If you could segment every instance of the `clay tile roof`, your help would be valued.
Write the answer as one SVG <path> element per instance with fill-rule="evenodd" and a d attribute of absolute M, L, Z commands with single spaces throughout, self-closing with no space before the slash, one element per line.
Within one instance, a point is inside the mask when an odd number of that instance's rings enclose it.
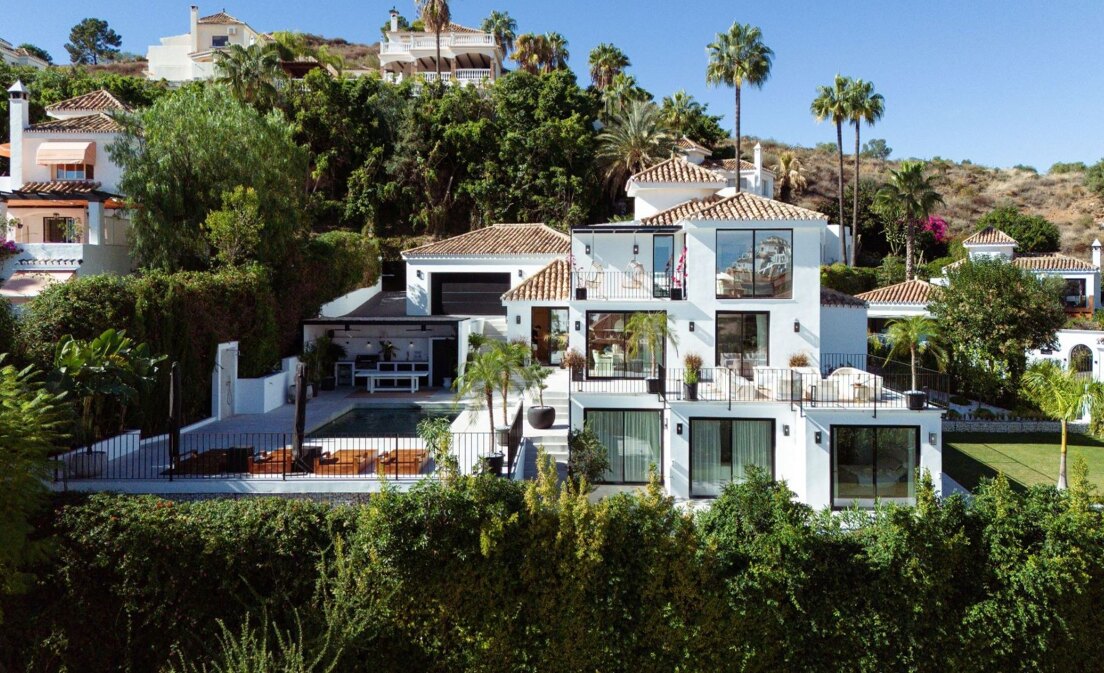
<path fill-rule="evenodd" d="M 64 119 L 51 120 L 31 125 L 25 130 L 29 132 L 58 133 L 114 133 L 122 131 L 122 127 L 116 120 L 104 113 L 88 115 Z"/>
<path fill-rule="evenodd" d="M 24 184 L 16 191 L 27 193 L 76 194 L 89 194 L 95 192 L 99 188 L 101 183 L 93 181 L 70 180 L 70 181 L 30 182 Z"/>
<path fill-rule="evenodd" d="M 102 89 L 61 101 L 47 106 L 46 110 L 51 112 L 58 111 L 131 111 L 128 106 L 106 90 Z"/>
<path fill-rule="evenodd" d="M 733 158 L 717 160 L 707 160 L 704 165 L 714 168 L 734 172 L 736 171 L 737 161 Z M 740 160 L 738 168 L 742 171 L 754 171 L 755 167 L 754 163 L 744 160 Z M 764 166 L 762 173 L 774 176 L 774 172 Z"/>
<path fill-rule="evenodd" d="M 641 219 L 642 224 L 653 225 L 673 225 L 719 201 L 724 197 L 713 195 L 699 200 L 691 200 Z"/>
<path fill-rule="evenodd" d="M 672 157 L 630 177 L 630 182 L 649 183 L 726 183 L 725 177 L 714 171 L 692 163 L 681 157 Z"/>
<path fill-rule="evenodd" d="M 721 199 L 715 203 L 690 215 L 687 219 L 699 221 L 720 220 L 827 220 L 827 216 L 818 212 L 745 192 L 741 192 L 732 196 Z"/>
<path fill-rule="evenodd" d="M 923 280 L 913 279 L 896 284 L 876 289 L 856 295 L 857 298 L 872 304 L 904 304 L 927 305 L 936 286 Z"/>
<path fill-rule="evenodd" d="M 1002 231 L 991 226 L 988 226 L 965 239 L 962 245 L 1016 245 L 1017 241 Z"/>
<path fill-rule="evenodd" d="M 231 15 L 230 15 L 224 11 L 219 12 L 205 17 L 198 18 L 198 24 L 217 24 L 221 25 L 236 24 L 245 24 Z"/>
<path fill-rule="evenodd" d="M 560 301 L 567 300 L 570 294 L 571 270 L 566 259 L 558 259 L 551 262 L 542 269 L 502 296 L 503 301 Z"/>
<path fill-rule="evenodd" d="M 452 256 L 485 255 L 491 256 L 512 255 L 566 255 L 570 249 L 570 237 L 541 223 L 527 224 L 498 224 L 407 250 L 402 253 L 405 257 Z"/>
<path fill-rule="evenodd" d="M 712 153 L 711 149 L 685 136 L 683 136 L 676 142 L 678 149 L 688 150 L 692 150 L 705 153 L 707 155 Z"/>
<path fill-rule="evenodd" d="M 831 288 L 822 288 L 820 294 L 820 302 L 822 306 L 832 306 L 852 308 L 866 308 L 867 302 L 859 298 Z"/>
<path fill-rule="evenodd" d="M 1022 268 L 1035 271 L 1097 271 L 1096 267 L 1090 262 L 1059 253 L 1034 253 L 1018 255 L 1013 259 L 1013 265 Z"/>

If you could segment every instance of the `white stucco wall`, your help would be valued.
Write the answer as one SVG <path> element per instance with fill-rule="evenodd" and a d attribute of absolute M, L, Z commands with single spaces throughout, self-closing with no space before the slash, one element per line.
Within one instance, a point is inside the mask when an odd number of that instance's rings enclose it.
<path fill-rule="evenodd" d="M 559 256 L 555 255 L 521 256 L 500 257 L 480 256 L 441 258 L 430 258 L 416 257 L 406 261 L 407 298 L 406 311 L 407 315 L 430 315 L 432 304 L 430 293 L 432 285 L 432 273 L 505 273 L 510 275 L 511 290 Z"/>
<path fill-rule="evenodd" d="M 117 193 L 122 170 L 112 163 L 106 148 L 117 138 L 118 134 L 109 133 L 76 134 L 72 133 L 56 134 L 25 131 L 23 137 L 22 165 L 23 169 L 23 182 L 53 181 L 52 166 L 36 164 L 36 157 L 39 146 L 45 142 L 95 142 L 94 181 L 101 183 L 100 190 Z"/>
<path fill-rule="evenodd" d="M 697 185 L 690 184 L 684 185 L 656 187 L 633 187 L 630 196 L 634 196 L 634 217 L 638 220 L 693 199 L 702 199 L 714 194 L 724 187 L 722 183 Z"/>
<path fill-rule="evenodd" d="M 1094 379 L 1104 382 L 1104 331 L 1088 330 L 1074 330 L 1064 329 L 1057 332 L 1057 347 L 1049 353 L 1038 350 L 1028 351 L 1028 361 L 1031 362 L 1047 359 L 1055 361 L 1064 367 L 1069 365 L 1071 353 L 1074 347 L 1079 345 L 1089 348 L 1093 355 L 1093 369 Z"/>

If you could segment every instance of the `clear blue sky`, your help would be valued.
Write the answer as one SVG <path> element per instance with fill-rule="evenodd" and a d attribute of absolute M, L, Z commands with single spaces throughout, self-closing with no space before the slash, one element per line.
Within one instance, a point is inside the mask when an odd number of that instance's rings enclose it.
<path fill-rule="evenodd" d="M 1104 3 L 1099 0 L 923 0 L 798 0 L 794 2 L 747 2 L 687 0 L 552 0 L 453 0 L 454 20 L 475 25 L 492 9 L 509 10 L 523 32 L 559 31 L 568 38 L 572 65 L 586 83 L 586 53 L 600 41 L 614 42 L 631 57 L 631 73 L 658 98 L 682 87 L 725 117 L 723 124 L 731 128 L 732 92 L 705 86 L 706 43 L 734 20 L 759 25 L 776 55 L 772 76 L 761 91 L 748 91 L 744 97 L 744 133 L 808 145 L 835 140 L 830 125 L 817 125 L 807 111 L 816 86 L 840 73 L 873 81 L 886 100 L 886 117 L 863 137 L 885 137 L 897 157 L 937 155 L 999 166 L 1028 164 L 1044 170 L 1056 161 L 1095 161 L 1104 156 L 1104 48 Z M 46 48 L 58 61 L 65 59 L 64 45 L 70 26 L 89 15 L 105 19 L 124 37 L 123 49 L 142 54 L 158 37 L 186 33 L 189 1 L 60 0 L 18 4 L 12 0 L 4 10 L 0 36 L 14 43 L 30 42 Z M 305 3 L 286 0 L 220 0 L 218 4 L 200 4 L 202 15 L 223 9 L 263 31 L 289 29 L 373 43 L 392 3 L 378 0 L 329 0 Z M 414 12 L 412 0 L 398 0 L 398 9 L 410 17 Z"/>

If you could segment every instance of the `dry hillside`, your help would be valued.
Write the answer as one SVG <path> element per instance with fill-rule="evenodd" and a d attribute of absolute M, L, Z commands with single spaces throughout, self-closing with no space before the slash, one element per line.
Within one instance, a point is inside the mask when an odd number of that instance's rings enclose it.
<path fill-rule="evenodd" d="M 1055 223 L 1062 232 L 1062 248 L 1067 253 L 1085 256 L 1094 237 L 1104 239 L 1104 201 L 1090 193 L 1083 185 L 1084 173 L 1038 174 L 1026 169 L 1001 169 L 937 159 L 929 163 L 936 173 L 946 205 L 938 211 L 948 222 L 956 235 L 973 231 L 973 223 L 981 215 L 998 206 L 1015 205 L 1025 213 L 1042 216 Z M 834 151 L 791 146 L 772 140 L 762 140 L 765 167 L 773 168 L 781 151 L 793 151 L 800 159 L 809 188 L 794 199 L 798 205 L 815 208 L 825 199 L 836 199 L 837 157 Z M 881 161 L 864 158 L 862 165 L 863 177 L 884 181 L 888 170 L 897 166 L 898 160 Z M 850 185 L 853 168 L 853 155 L 845 155 L 845 183 Z"/>

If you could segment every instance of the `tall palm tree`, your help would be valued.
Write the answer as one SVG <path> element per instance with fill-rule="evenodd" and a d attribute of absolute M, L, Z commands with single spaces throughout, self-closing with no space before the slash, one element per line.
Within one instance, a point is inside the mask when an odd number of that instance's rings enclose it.
<path fill-rule="evenodd" d="M 604 108 L 604 121 L 610 120 L 625 113 L 633 101 L 650 101 L 650 95 L 642 88 L 638 84 L 634 76 L 623 72 L 615 75 L 610 84 L 602 93 L 602 100 Z"/>
<path fill-rule="evenodd" d="M 287 77 L 280 66 L 280 56 L 274 48 L 258 44 L 246 46 L 232 45 L 227 49 L 216 53 L 216 68 L 219 74 L 217 80 L 228 85 L 231 91 L 239 100 L 260 107 L 270 106 L 275 103 L 279 90 L 278 83 Z"/>
<path fill-rule="evenodd" d="M 344 59 L 339 55 L 332 53 L 326 45 L 312 46 L 303 33 L 290 31 L 277 31 L 272 34 L 273 41 L 269 46 L 276 51 L 281 61 L 294 61 L 302 57 L 312 58 L 322 65 L 330 66 L 339 72 L 345 68 Z"/>
<path fill-rule="evenodd" d="M 592 50 L 589 55 L 590 76 L 595 87 L 599 90 L 603 90 L 611 84 L 615 76 L 620 73 L 631 64 L 627 56 L 615 45 L 608 43 L 601 43 Z"/>
<path fill-rule="evenodd" d="M 935 189 L 932 178 L 925 175 L 925 163 L 917 161 L 903 161 L 897 170 L 890 170 L 890 180 L 875 195 L 875 205 L 884 211 L 903 221 L 906 226 L 906 279 L 915 279 L 915 240 L 917 227 L 929 217 L 936 206 L 944 203 L 942 196 Z"/>
<path fill-rule="evenodd" d="M 566 69 L 569 57 L 568 42 L 563 35 L 557 32 L 549 32 L 544 35 L 546 45 L 547 45 L 546 59 L 543 65 L 543 71 L 548 72 L 555 70 Z"/>
<path fill-rule="evenodd" d="M 493 398 L 501 371 L 498 354 L 488 348 L 483 348 L 472 354 L 462 366 L 454 385 L 457 398 L 474 397 L 476 401 L 485 403 L 488 413 L 491 434 L 494 434 Z"/>
<path fill-rule="evenodd" d="M 680 138 L 687 134 L 687 128 L 691 118 L 699 114 L 702 106 L 696 101 L 684 89 L 680 89 L 671 96 L 663 98 L 662 107 L 664 120 L 675 136 Z"/>
<path fill-rule="evenodd" d="M 597 157 L 605 167 L 605 173 L 611 192 L 615 193 L 622 187 L 629 176 L 669 157 L 676 139 L 668 132 L 658 108 L 654 103 L 638 100 L 632 100 L 623 114 L 615 116 L 598 137 L 599 146 Z"/>
<path fill-rule="evenodd" d="M 481 25 L 481 30 L 494 36 L 495 41 L 501 48 L 504 54 L 509 55 L 513 50 L 517 27 L 517 22 L 506 12 L 496 11 L 491 12 L 483 21 Z"/>
<path fill-rule="evenodd" d="M 849 117 L 855 131 L 854 174 L 853 191 L 851 262 L 855 263 L 858 249 L 859 231 L 858 207 L 859 201 L 860 165 L 861 148 L 860 143 L 860 127 L 863 122 L 871 126 L 881 119 L 884 114 L 884 99 L 882 95 L 875 93 L 873 83 L 858 79 L 852 83 L 850 90 Z"/>
<path fill-rule="evenodd" d="M 1067 455 L 1068 423 L 1081 418 L 1086 412 L 1091 413 L 1104 402 L 1104 384 L 1087 377 L 1083 377 L 1073 370 L 1068 370 L 1049 360 L 1045 360 L 1031 364 L 1023 376 L 1021 384 L 1030 399 L 1037 404 L 1043 413 L 1061 423 L 1060 459 L 1057 489 L 1067 488 Z"/>
<path fill-rule="evenodd" d="M 548 59 L 548 44 L 545 36 L 532 33 L 526 33 L 516 37 L 515 49 L 511 57 L 518 65 L 520 69 L 533 74 L 540 72 L 544 64 Z"/>
<path fill-rule="evenodd" d="M 789 203 L 792 194 L 803 192 L 807 187 L 807 180 L 803 173 L 803 168 L 801 162 L 793 152 L 786 151 L 780 154 L 774 170 L 778 178 L 778 183 L 781 201 Z"/>
<path fill-rule="evenodd" d="M 946 353 L 940 343 L 941 335 L 939 324 L 928 316 L 918 315 L 905 318 L 894 319 L 888 323 L 885 338 L 891 347 L 885 359 L 908 356 L 910 360 L 911 390 L 918 390 L 917 362 L 920 355 L 929 354 L 934 356 L 941 368 L 946 359 Z"/>
<path fill-rule="evenodd" d="M 846 240 L 843 228 L 844 216 L 844 206 L 842 126 L 851 117 L 850 108 L 852 80 L 837 73 L 831 86 L 818 86 L 817 97 L 811 102 L 811 112 L 819 122 L 829 118 L 836 126 L 838 158 L 838 195 L 840 238 L 840 257 L 842 262 L 848 263 Z"/>
<path fill-rule="evenodd" d="M 740 161 L 742 149 L 741 120 L 741 89 L 744 84 L 759 88 L 769 79 L 774 52 L 763 43 L 760 28 L 734 22 L 726 33 L 718 33 L 714 41 L 707 46 L 709 57 L 706 76 L 707 84 L 731 86 L 735 91 L 735 123 L 736 159 Z M 736 180 L 736 190 L 740 191 L 740 182 Z"/>
<path fill-rule="evenodd" d="M 451 22 L 451 14 L 448 0 L 415 0 L 415 4 L 420 17 L 425 27 L 433 32 L 435 36 L 436 56 L 436 67 L 437 81 L 440 82 L 441 72 L 441 61 L 440 38 L 442 30 L 448 27 Z"/>

